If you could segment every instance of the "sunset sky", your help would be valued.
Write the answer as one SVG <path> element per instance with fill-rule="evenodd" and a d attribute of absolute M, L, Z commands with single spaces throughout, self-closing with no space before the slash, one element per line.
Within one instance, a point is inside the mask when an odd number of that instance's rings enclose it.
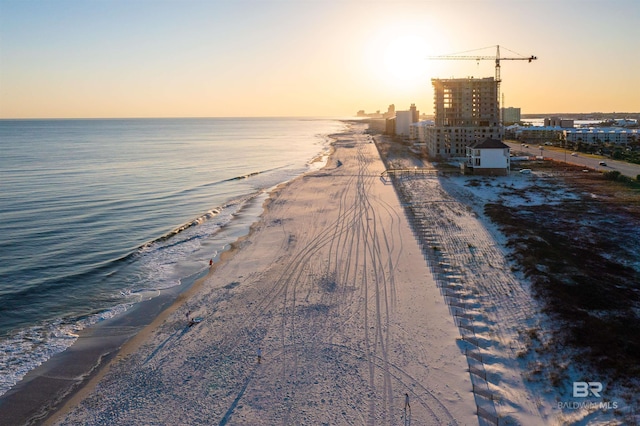
<path fill-rule="evenodd" d="M 0 0 L 0 118 L 288 116 L 353 116 L 357 110 L 385 110 L 391 102 L 401 111 L 414 102 L 422 113 L 433 113 L 432 78 L 493 77 L 494 61 L 432 61 L 426 57 L 482 49 L 469 54 L 493 56 L 498 43 L 503 57 L 537 55 L 538 61 L 504 61 L 501 65 L 505 106 L 522 107 L 522 113 L 640 111 L 640 0 L 499 0 L 381 1 L 347 0 L 245 0 L 225 1 L 187 0 L 153 1 L 149 0 L 59 1 Z"/>

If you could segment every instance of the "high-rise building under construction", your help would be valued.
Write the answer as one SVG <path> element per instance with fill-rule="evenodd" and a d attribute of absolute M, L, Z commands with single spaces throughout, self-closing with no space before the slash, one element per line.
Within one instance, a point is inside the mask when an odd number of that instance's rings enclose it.
<path fill-rule="evenodd" d="M 466 146 L 470 145 L 477 141 L 489 138 L 502 140 L 502 130 L 500 122 L 497 81 L 492 77 L 477 79 L 472 78 L 454 79 L 432 79 L 434 95 L 435 126 L 428 129 L 426 140 L 428 154 L 432 157 L 438 158 L 464 157 L 466 152 Z"/>

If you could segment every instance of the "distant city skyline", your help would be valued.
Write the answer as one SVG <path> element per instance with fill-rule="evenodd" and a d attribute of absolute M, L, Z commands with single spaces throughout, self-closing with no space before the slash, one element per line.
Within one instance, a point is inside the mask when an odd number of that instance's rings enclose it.
<path fill-rule="evenodd" d="M 495 56 L 495 45 L 500 44 L 502 56 L 538 56 L 538 61 L 503 61 L 501 91 L 505 97 L 504 106 L 520 107 L 523 115 L 559 111 L 574 113 L 640 111 L 640 56 L 638 52 L 640 4 L 637 0 L 554 0 L 477 0 L 409 2 L 385 2 L 358 0 L 334 0 L 156 1 L 34 1 L 0 0 L 0 118 L 205 117 L 270 116 L 353 116 L 358 109 L 373 112 L 394 103 L 399 110 L 415 103 L 423 114 L 433 115 L 432 78 L 493 77 L 494 61 L 433 61 L 427 57 L 474 50 L 470 55 Z"/>

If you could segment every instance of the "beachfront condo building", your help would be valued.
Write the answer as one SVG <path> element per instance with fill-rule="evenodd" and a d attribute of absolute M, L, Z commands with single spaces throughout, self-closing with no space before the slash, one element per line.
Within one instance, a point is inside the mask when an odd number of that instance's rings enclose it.
<path fill-rule="evenodd" d="M 566 141 L 571 143 L 601 144 L 626 145 L 640 141 L 640 129 L 628 129 L 616 127 L 602 127 L 598 128 L 579 128 L 563 129 L 563 136 Z"/>
<path fill-rule="evenodd" d="M 498 85 L 493 77 L 477 79 L 471 77 L 459 79 L 431 79 L 434 90 L 434 99 L 435 125 L 427 130 L 424 141 L 428 155 L 433 158 L 464 158 L 466 154 L 466 148 L 478 141 L 489 138 L 502 141 L 502 130 L 500 119 L 498 97 Z"/>

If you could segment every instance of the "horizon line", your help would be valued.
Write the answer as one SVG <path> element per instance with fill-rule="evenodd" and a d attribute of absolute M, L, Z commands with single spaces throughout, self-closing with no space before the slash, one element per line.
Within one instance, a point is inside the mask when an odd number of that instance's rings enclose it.
<path fill-rule="evenodd" d="M 0 117 L 0 121 L 37 120 L 123 120 L 164 119 L 268 119 L 330 119 L 339 120 L 372 118 L 365 116 L 358 116 L 357 113 L 350 115 L 329 115 L 325 116 L 319 115 L 269 115 L 227 116 L 223 115 L 217 116 L 110 116 L 88 117 Z M 522 116 L 546 116 L 569 115 L 609 114 L 632 115 L 640 115 L 640 111 L 593 111 L 589 112 L 542 112 L 522 113 Z M 435 114 L 429 114 L 423 113 L 420 115 L 433 116 Z"/>
<path fill-rule="evenodd" d="M 326 116 L 302 115 L 298 116 L 292 115 L 272 116 L 268 115 L 262 116 L 253 116 L 247 115 L 249 116 L 124 116 L 118 117 L 119 116 L 82 117 L 0 117 L 0 121 L 19 120 L 127 120 L 158 119 L 247 119 L 251 118 L 258 119 L 337 119 L 335 120 L 344 119 L 360 118 L 355 115 L 351 116 Z"/>

